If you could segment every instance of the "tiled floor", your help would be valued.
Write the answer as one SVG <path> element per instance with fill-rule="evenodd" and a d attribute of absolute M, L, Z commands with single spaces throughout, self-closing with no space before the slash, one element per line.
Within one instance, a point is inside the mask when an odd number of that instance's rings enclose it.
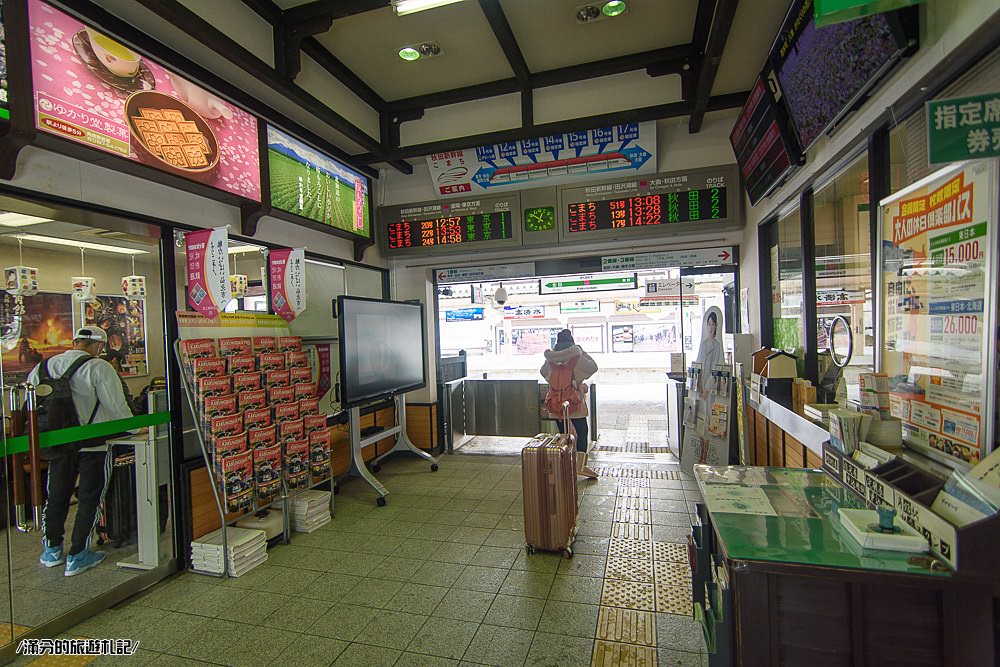
<path fill-rule="evenodd" d="M 373 492 L 359 479 L 343 483 L 335 520 L 314 534 L 295 534 L 292 544 L 272 548 L 269 561 L 241 578 L 222 580 L 186 573 L 71 629 L 71 636 L 139 639 L 140 651 L 128 664 L 176 665 L 203 662 L 239 665 L 556 665 L 707 665 L 700 628 L 690 617 L 690 587 L 683 538 L 697 492 L 694 483 L 680 474 L 675 463 L 630 463 L 607 456 L 594 462 L 609 476 L 581 485 L 579 533 L 572 560 L 545 553 L 525 554 L 519 458 L 451 455 L 440 458 L 440 471 L 431 474 L 425 462 L 401 457 L 385 462 L 379 477 L 391 491 L 386 507 L 376 507 Z"/>

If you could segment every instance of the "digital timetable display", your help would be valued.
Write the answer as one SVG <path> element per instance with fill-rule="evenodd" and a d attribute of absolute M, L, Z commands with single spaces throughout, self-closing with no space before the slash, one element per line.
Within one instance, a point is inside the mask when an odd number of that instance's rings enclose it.
<path fill-rule="evenodd" d="M 627 228 L 641 226 L 723 219 L 727 217 L 726 187 L 716 187 L 682 192 L 642 195 L 615 199 L 576 203 L 568 205 L 568 232 L 574 233 Z"/>
<path fill-rule="evenodd" d="M 452 244 L 465 244 L 480 241 L 502 240 L 512 238 L 511 215 L 509 211 L 501 211 L 442 217 L 426 220 L 406 220 L 387 224 L 387 243 L 390 250 L 418 247 L 428 247 Z"/>
<path fill-rule="evenodd" d="M 561 240 L 621 239 L 642 236 L 652 236 L 692 231 L 710 225 L 716 227 L 739 224 L 742 198 L 736 164 L 674 172 L 657 173 L 644 178 L 633 178 L 561 189 L 559 193 L 560 207 L 559 236 Z"/>
<path fill-rule="evenodd" d="M 435 255 L 448 252 L 457 253 L 484 249 L 520 246 L 522 213 L 520 198 L 517 192 L 473 198 L 431 202 L 422 202 L 379 208 L 379 241 L 386 254 Z"/>

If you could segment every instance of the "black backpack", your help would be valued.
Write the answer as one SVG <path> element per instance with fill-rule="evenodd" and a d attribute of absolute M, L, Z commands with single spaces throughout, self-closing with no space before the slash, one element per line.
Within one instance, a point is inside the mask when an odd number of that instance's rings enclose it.
<path fill-rule="evenodd" d="M 73 427 L 81 425 L 75 407 L 70 381 L 73 376 L 82 366 L 93 358 L 88 355 L 81 357 L 72 363 L 60 378 L 55 378 L 50 375 L 47 360 L 38 365 L 39 382 L 36 387 L 38 428 L 40 433 Z M 102 444 L 104 438 L 67 443 L 42 449 L 40 455 L 43 460 L 50 460 L 65 457 L 78 452 L 83 448 Z M 98 400 L 87 423 L 92 423 L 100 404 Z"/>

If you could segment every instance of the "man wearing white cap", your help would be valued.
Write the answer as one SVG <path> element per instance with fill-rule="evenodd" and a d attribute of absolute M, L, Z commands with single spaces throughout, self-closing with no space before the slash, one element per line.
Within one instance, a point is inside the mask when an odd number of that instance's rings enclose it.
<path fill-rule="evenodd" d="M 111 460 L 105 444 L 101 443 L 49 459 L 47 497 L 42 516 L 44 536 L 40 563 L 48 568 L 66 563 L 65 576 L 73 576 L 97 565 L 105 558 L 105 553 L 90 550 L 91 535 L 97 523 L 99 509 L 110 475 Z M 133 417 L 124 397 L 118 374 L 108 362 L 98 358 L 107 342 L 106 332 L 97 326 L 80 328 L 75 334 L 72 349 L 42 362 L 47 365 L 48 378 L 61 378 L 72 371 L 69 381 L 73 402 L 80 425 L 100 423 Z M 68 556 L 63 548 L 63 537 L 76 475 L 79 475 L 78 505 Z M 29 374 L 28 382 L 37 386 L 40 381 L 40 365 Z"/>

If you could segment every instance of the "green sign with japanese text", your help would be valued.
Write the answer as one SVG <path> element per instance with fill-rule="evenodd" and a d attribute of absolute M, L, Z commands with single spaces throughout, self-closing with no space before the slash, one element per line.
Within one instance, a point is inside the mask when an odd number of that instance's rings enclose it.
<path fill-rule="evenodd" d="M 1000 156 L 1000 92 L 965 97 L 930 101 L 926 103 L 926 116 L 928 132 L 928 155 L 930 164 L 937 164 Z"/>
<path fill-rule="evenodd" d="M 922 3 L 924 0 L 815 0 L 814 9 L 815 26 L 819 27 L 851 20 L 878 13 L 883 13 L 909 6 Z"/>

